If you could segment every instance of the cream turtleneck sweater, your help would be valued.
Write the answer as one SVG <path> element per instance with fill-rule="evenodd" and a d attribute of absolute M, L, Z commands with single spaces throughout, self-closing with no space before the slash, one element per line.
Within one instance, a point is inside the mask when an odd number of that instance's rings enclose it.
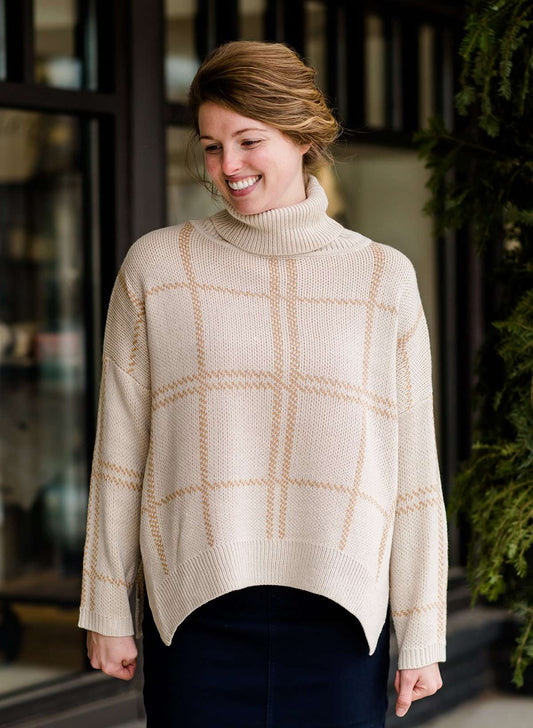
<path fill-rule="evenodd" d="M 346 229 L 326 215 L 327 198 L 317 179 L 311 176 L 305 202 L 243 217 L 229 206 L 209 218 L 152 231 L 132 244 L 118 272 L 109 305 L 103 347 L 101 384 L 90 488 L 79 626 L 108 636 L 140 635 L 144 582 L 161 639 L 169 646 L 176 628 L 195 608 L 229 591 L 263 583 L 286 585 L 321 594 L 344 606 L 360 620 L 372 655 L 385 620 L 389 601 L 399 648 L 399 669 L 414 668 L 445 660 L 447 561 L 447 533 L 434 428 L 430 343 L 414 267 L 401 251 Z"/>

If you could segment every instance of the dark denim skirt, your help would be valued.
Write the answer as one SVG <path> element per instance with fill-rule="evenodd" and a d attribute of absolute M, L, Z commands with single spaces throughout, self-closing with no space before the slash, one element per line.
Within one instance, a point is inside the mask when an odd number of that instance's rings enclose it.
<path fill-rule="evenodd" d="M 321 595 L 287 586 L 259 585 L 232 591 L 208 602 L 195 610 L 177 628 L 170 646 L 164 645 L 156 629 L 147 598 L 144 606 L 143 635 L 144 702 L 147 716 L 147 728 L 348 728 L 383 728 L 388 705 L 387 686 L 389 659 L 390 618 L 388 614 L 374 655 L 369 656 L 367 643 L 359 621 L 339 604 Z"/>

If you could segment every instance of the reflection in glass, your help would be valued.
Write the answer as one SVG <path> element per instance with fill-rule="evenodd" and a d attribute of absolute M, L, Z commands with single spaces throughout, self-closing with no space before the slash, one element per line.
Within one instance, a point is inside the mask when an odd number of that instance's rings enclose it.
<path fill-rule="evenodd" d="M 385 42 L 383 30 L 383 23 L 381 17 L 369 13 L 365 18 L 365 121 L 368 126 L 376 128 L 383 128 L 386 123 L 386 87 Z"/>
<path fill-rule="evenodd" d="M 264 40 L 264 20 L 266 8 L 266 0 L 239 0 L 239 6 L 240 36 L 242 40 Z"/>
<path fill-rule="evenodd" d="M 0 422 L 0 596 L 5 600 L 0 629 L 0 653 L 11 662 L 0 680 L 0 695 L 83 668 L 83 659 L 75 605 L 79 600 L 81 558 L 83 549 L 87 492 L 87 463 L 85 421 L 85 364 L 84 289 L 82 172 L 80 168 L 82 123 L 74 118 L 6 109 L 0 111 L 0 398 L 2 402 Z"/>
<path fill-rule="evenodd" d="M 197 181 L 195 181 L 186 169 L 186 148 L 191 135 L 191 130 L 186 127 L 168 127 L 167 135 L 167 225 L 174 225 L 190 219 L 197 219 L 213 213 L 222 207 L 221 203 L 212 197 L 209 191 Z M 195 143 L 192 149 L 195 153 L 191 155 L 191 166 L 203 176 L 203 154 L 200 143 Z"/>
<path fill-rule="evenodd" d="M 421 128 L 425 127 L 429 119 L 435 112 L 435 87 L 436 83 L 433 60 L 434 56 L 435 27 L 427 25 L 421 25 L 419 31 L 419 86 L 420 110 L 419 123 Z"/>
<path fill-rule="evenodd" d="M 94 9 L 94 0 L 81 4 L 76 0 L 34 0 L 35 81 L 52 86 L 68 88 L 96 88 L 96 44 Z M 86 11 L 82 17 L 80 7 Z M 84 48 L 85 38 L 88 42 Z"/>
<path fill-rule="evenodd" d="M 327 94 L 326 81 L 327 55 L 327 26 L 326 3 L 315 0 L 308 0 L 305 4 L 305 52 L 306 60 L 317 70 L 316 81 L 319 88 Z"/>
<path fill-rule="evenodd" d="M 195 44 L 195 24 L 196 0 L 165 0 L 165 21 L 166 43 L 165 72 L 167 100 L 185 103 L 189 86 L 199 65 Z M 209 32 L 206 27 L 205 32 Z"/>

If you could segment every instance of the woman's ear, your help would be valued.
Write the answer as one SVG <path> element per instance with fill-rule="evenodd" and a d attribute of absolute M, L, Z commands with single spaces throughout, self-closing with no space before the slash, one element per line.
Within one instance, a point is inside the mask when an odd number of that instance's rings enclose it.
<path fill-rule="evenodd" d="M 302 155 L 302 156 L 308 152 L 310 150 L 311 146 L 311 142 L 309 143 L 300 145 L 300 151 Z"/>

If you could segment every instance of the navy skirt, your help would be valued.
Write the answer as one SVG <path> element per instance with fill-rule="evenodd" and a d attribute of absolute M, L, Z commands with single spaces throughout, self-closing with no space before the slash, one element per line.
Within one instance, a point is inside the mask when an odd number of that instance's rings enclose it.
<path fill-rule="evenodd" d="M 329 598 L 308 591 L 280 585 L 258 585 L 232 591 L 208 602 L 195 610 L 177 628 L 170 646 L 164 644 L 159 636 L 146 597 L 144 606 L 143 637 L 144 700 L 148 728 L 324 728 L 383 728 L 388 705 L 387 686 L 389 659 L 390 620 L 388 614 L 374 655 L 369 656 L 367 643 L 360 623 L 351 613 Z"/>

